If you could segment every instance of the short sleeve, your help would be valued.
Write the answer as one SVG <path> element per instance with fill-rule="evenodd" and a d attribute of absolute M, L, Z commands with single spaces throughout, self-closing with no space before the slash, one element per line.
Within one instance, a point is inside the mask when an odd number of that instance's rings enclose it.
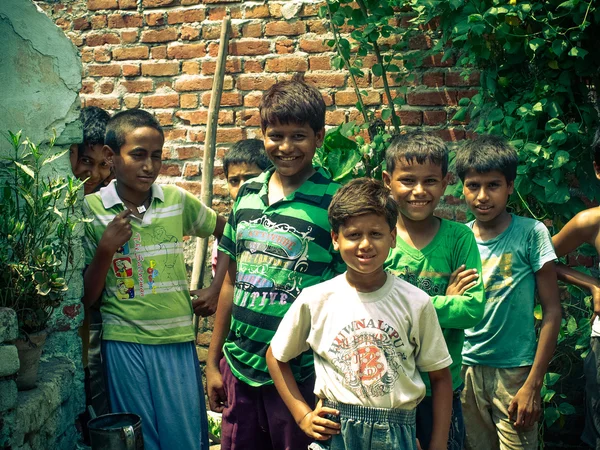
<path fill-rule="evenodd" d="M 216 225 L 217 213 L 209 208 L 193 195 L 185 190 L 181 189 L 183 205 L 183 234 L 187 236 L 208 237 L 214 232 Z"/>
<path fill-rule="evenodd" d="M 236 217 L 238 202 L 236 202 L 232 210 L 224 229 L 223 235 L 219 241 L 218 249 L 229 256 L 231 260 L 235 261 L 237 256 L 236 247 L 236 232 L 237 224 Z"/>
<path fill-rule="evenodd" d="M 534 272 L 539 271 L 546 263 L 557 259 L 549 231 L 542 222 L 536 222 L 528 237 L 529 261 Z"/>
<path fill-rule="evenodd" d="M 309 294 L 303 291 L 293 303 L 280 323 L 276 332 L 271 342 L 271 347 L 273 355 L 278 361 L 287 362 L 308 350 L 310 346 L 307 341 L 311 328 L 311 316 L 309 306 L 305 301 Z"/>
<path fill-rule="evenodd" d="M 84 225 L 84 231 L 83 242 L 85 261 L 85 266 L 89 265 L 92 261 L 96 252 L 98 242 L 94 230 L 94 220 L 95 216 L 92 211 L 86 199 L 84 199 L 83 206 L 83 217 L 87 219 Z"/>
<path fill-rule="evenodd" d="M 451 366 L 452 360 L 448 351 L 447 346 L 438 321 L 435 309 L 431 301 L 427 301 L 424 305 L 416 322 L 418 325 L 417 335 L 418 343 L 418 349 L 415 355 L 415 361 L 418 369 L 422 372 L 429 372 L 438 370 Z"/>

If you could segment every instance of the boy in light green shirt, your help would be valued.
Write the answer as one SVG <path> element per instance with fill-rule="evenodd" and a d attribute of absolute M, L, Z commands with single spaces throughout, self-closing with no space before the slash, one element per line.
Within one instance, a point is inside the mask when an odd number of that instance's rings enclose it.
<path fill-rule="evenodd" d="M 471 328 L 481 320 L 484 309 L 484 289 L 480 281 L 481 261 L 473 233 L 464 225 L 435 217 L 434 211 L 447 185 L 448 151 L 443 141 L 439 138 L 423 132 L 415 132 L 395 137 L 386 152 L 386 170 L 383 176 L 399 206 L 400 213 L 397 224 L 397 241 L 384 265 L 386 269 L 428 293 L 431 297 L 453 362 L 450 367 L 455 395 L 453 399 L 453 411 L 448 443 L 448 449 L 462 450 L 464 440 L 464 426 L 459 394 L 463 384 L 460 374 L 462 362 L 461 353 L 464 340 L 464 329 Z M 429 447 L 434 414 L 428 377 L 422 374 L 427 390 L 427 395 L 417 408 L 417 436 L 424 450 Z"/>

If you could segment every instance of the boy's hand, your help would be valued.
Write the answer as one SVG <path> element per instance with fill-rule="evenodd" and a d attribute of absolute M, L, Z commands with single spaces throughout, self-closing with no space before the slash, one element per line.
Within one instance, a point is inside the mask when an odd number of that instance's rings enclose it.
<path fill-rule="evenodd" d="M 298 425 L 311 438 L 318 440 L 328 440 L 333 435 L 339 434 L 341 426 L 340 424 L 325 418 L 324 416 L 328 414 L 339 415 L 339 411 L 334 409 L 322 406 L 322 401 L 320 398 L 315 409 L 305 415 Z"/>
<path fill-rule="evenodd" d="M 465 291 L 477 284 L 479 276 L 476 269 L 469 269 L 465 270 L 465 265 L 463 264 L 451 274 L 448 286 L 446 290 L 446 295 L 463 295 Z"/>
<path fill-rule="evenodd" d="M 194 312 L 197 316 L 205 317 L 213 315 L 216 311 L 219 297 L 219 290 L 216 290 L 210 286 L 203 289 L 190 291 L 190 295 L 192 296 L 192 304 Z"/>
<path fill-rule="evenodd" d="M 222 376 L 218 368 L 211 369 L 207 366 L 205 371 L 207 383 L 207 387 L 206 392 L 208 397 L 210 409 L 215 412 L 221 413 L 227 406 L 227 399 L 223 384 Z"/>
<path fill-rule="evenodd" d="M 541 414 L 541 402 L 540 391 L 525 384 L 524 384 L 514 397 L 508 408 L 508 413 L 516 428 L 531 428 L 539 418 Z"/>
<path fill-rule="evenodd" d="M 99 242 L 98 247 L 102 247 L 112 255 L 132 237 L 132 233 L 129 215 L 133 212 L 129 209 L 125 209 L 125 210 L 116 215 L 112 221 L 107 226 Z"/>

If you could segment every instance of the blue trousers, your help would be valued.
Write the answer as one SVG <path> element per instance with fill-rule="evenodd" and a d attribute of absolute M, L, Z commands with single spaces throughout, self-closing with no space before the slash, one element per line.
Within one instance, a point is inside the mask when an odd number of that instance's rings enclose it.
<path fill-rule="evenodd" d="M 158 345 L 150 345 L 104 340 L 102 344 L 103 357 L 106 365 L 106 375 L 112 413 L 131 412 L 141 416 L 145 450 L 168 450 L 181 449 L 208 450 L 208 428 L 199 365 L 194 342 Z"/>
<path fill-rule="evenodd" d="M 447 450 L 462 450 L 464 445 L 465 437 L 465 427 L 460 396 L 463 386 L 455 390 L 453 394 L 451 422 L 449 432 L 448 443 Z M 417 426 L 417 437 L 423 450 L 428 450 L 431 438 L 433 423 L 433 404 L 431 396 L 426 396 L 417 407 L 416 428 Z"/>

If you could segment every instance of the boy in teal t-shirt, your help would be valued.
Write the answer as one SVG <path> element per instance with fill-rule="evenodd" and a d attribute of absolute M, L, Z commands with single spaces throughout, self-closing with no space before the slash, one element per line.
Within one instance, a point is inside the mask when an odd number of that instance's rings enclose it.
<path fill-rule="evenodd" d="M 465 225 L 434 217 L 434 211 L 447 185 L 448 151 L 443 141 L 439 138 L 423 132 L 413 132 L 394 138 L 386 152 L 386 171 L 383 178 L 399 206 L 400 213 L 397 224 L 397 241 L 385 263 L 386 269 L 428 293 L 431 297 L 453 362 L 450 367 L 454 391 L 452 419 L 448 442 L 448 450 L 462 450 L 464 438 L 464 425 L 459 394 L 463 384 L 460 374 L 461 368 L 461 354 L 464 338 L 464 329 L 472 327 L 480 321 L 483 313 L 484 299 L 483 285 L 480 281 L 481 262 L 473 234 Z M 426 374 L 422 374 L 427 388 L 427 395 L 417 408 L 417 436 L 423 449 L 429 448 L 434 413 L 429 380 Z"/>
<path fill-rule="evenodd" d="M 548 231 L 542 222 L 510 214 L 505 207 L 513 191 L 519 159 L 515 150 L 499 137 L 483 136 L 468 142 L 456 157 L 456 170 L 464 185 L 463 191 L 468 205 L 476 219 L 468 224 L 473 230 L 482 259 L 483 277 L 487 299 L 483 320 L 476 326 L 466 332 L 463 354 L 465 386 L 462 397 L 466 428 L 465 449 L 486 450 L 504 448 L 537 449 L 537 424 L 541 411 L 540 391 L 547 368 L 555 347 L 561 319 L 561 314 L 554 261 L 556 257 Z M 543 313 L 537 348 L 533 313 L 536 287 Z"/>

